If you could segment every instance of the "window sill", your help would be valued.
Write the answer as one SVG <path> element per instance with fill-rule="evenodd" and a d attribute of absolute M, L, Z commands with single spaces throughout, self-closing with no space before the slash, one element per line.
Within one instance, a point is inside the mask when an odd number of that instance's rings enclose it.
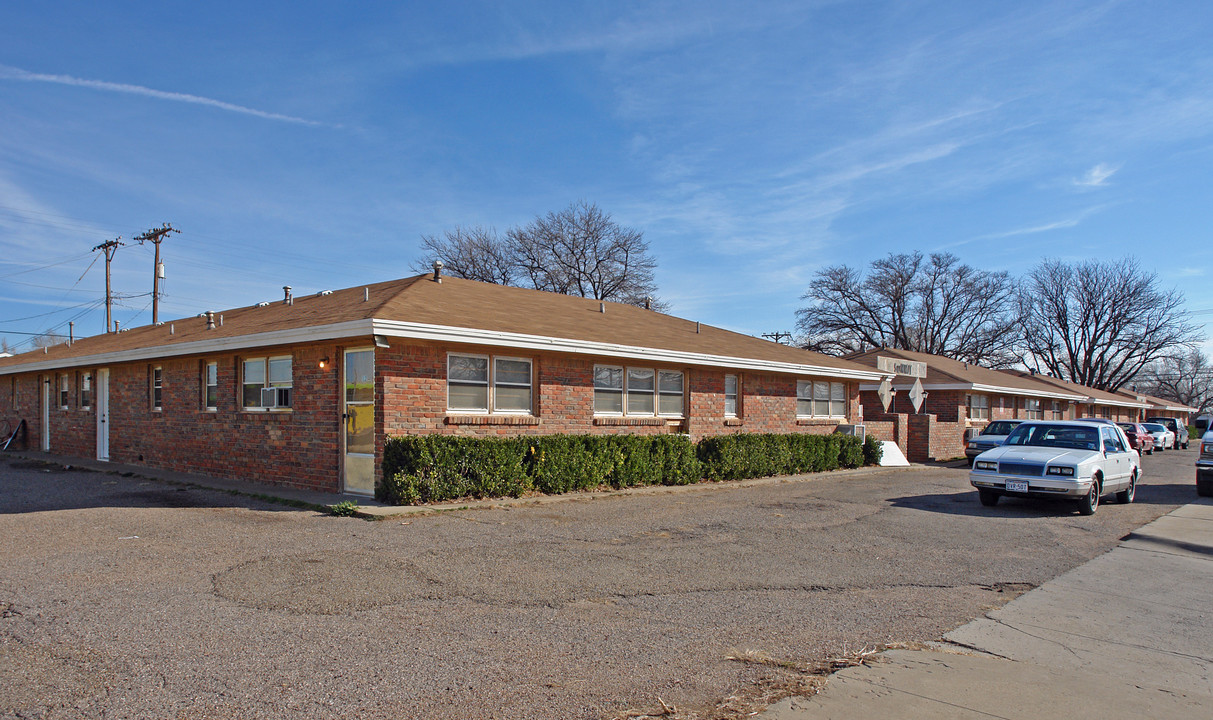
<path fill-rule="evenodd" d="M 835 417 L 836 418 L 797 418 L 796 423 L 797 426 L 827 426 L 845 424 L 847 419 Z"/>
<path fill-rule="evenodd" d="M 744 419 L 737 417 L 729 417 L 724 419 L 724 425 L 729 427 L 740 426 L 744 425 Z"/>
<path fill-rule="evenodd" d="M 593 420 L 593 425 L 598 426 L 664 426 L 668 423 L 678 423 L 682 422 L 682 418 L 651 417 L 630 417 L 621 416 L 617 417 L 595 417 Z"/>
<path fill-rule="evenodd" d="M 507 426 L 537 426 L 541 424 L 540 418 L 529 415 L 449 415 L 443 420 L 446 425 L 487 426 L 492 425 Z"/>

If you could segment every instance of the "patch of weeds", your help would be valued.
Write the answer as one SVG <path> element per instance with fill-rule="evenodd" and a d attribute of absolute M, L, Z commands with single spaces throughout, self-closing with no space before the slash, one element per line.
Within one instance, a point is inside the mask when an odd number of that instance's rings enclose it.
<path fill-rule="evenodd" d="M 350 517 L 355 515 L 358 511 L 359 506 L 357 502 L 352 500 L 345 500 L 329 506 L 328 510 L 332 515 L 340 517 Z"/>

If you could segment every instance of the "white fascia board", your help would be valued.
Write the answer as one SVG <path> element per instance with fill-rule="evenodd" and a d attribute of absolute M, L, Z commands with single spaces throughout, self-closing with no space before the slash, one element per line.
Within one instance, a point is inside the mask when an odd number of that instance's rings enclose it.
<path fill-rule="evenodd" d="M 498 331 L 375 319 L 373 333 L 382 336 L 546 351 L 674 364 L 721 367 L 733 369 L 775 372 L 798 375 L 822 376 L 858 380 L 879 380 L 888 374 L 875 370 L 867 371 L 698 353 L 645 347 Z"/>
<path fill-rule="evenodd" d="M 134 361 L 201 354 L 210 354 L 259 347 L 306 343 L 324 340 L 354 337 L 370 337 L 373 323 L 368 318 L 340 323 L 194 341 L 179 344 L 151 346 L 142 348 L 68 358 L 31 362 L 8 367 L 0 367 L 0 375 L 63 369 L 75 367 L 100 366 Z"/>
<path fill-rule="evenodd" d="M 1086 400 L 1085 396 L 1065 392 L 1039 391 L 1017 388 L 970 383 L 924 383 L 922 387 L 929 392 L 933 390 L 962 390 L 970 392 L 1021 396 L 1025 397 L 1059 399 L 1074 401 Z M 877 391 L 879 386 L 874 384 L 865 383 L 860 385 L 860 391 Z M 902 383 L 893 385 L 894 390 L 908 390 L 912 388 L 912 384 Z"/>

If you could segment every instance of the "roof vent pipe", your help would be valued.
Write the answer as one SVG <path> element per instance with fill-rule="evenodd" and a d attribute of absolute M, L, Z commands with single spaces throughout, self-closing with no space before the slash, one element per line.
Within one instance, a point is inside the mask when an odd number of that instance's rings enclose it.
<path fill-rule="evenodd" d="M 441 271 L 444 267 L 444 263 L 440 260 L 435 260 L 433 264 L 433 281 L 440 283 L 442 282 L 441 277 Z"/>
<path fill-rule="evenodd" d="M 652 296 L 646 296 L 645 301 L 645 309 L 647 310 L 651 310 Z"/>
<path fill-rule="evenodd" d="M 370 301 L 369 300 L 369 287 L 365 287 L 364 290 L 364 302 Z"/>
<path fill-rule="evenodd" d="M 293 304 L 292 290 L 291 286 L 283 286 L 284 294 L 284 304 L 289 305 Z"/>
<path fill-rule="evenodd" d="M 218 324 L 221 328 L 223 325 L 223 316 L 221 313 L 219 316 Z"/>
<path fill-rule="evenodd" d="M 698 320 L 696 323 L 696 332 L 697 334 L 700 333 L 700 323 Z"/>
<path fill-rule="evenodd" d="M 114 323 L 114 331 L 115 333 L 120 332 L 119 321 L 115 320 Z"/>
<path fill-rule="evenodd" d="M 206 329 L 210 330 L 216 328 L 215 322 L 214 311 L 207 311 L 206 314 Z"/>
<path fill-rule="evenodd" d="M 171 323 L 170 324 L 170 335 L 174 335 L 175 333 L 175 324 Z"/>
<path fill-rule="evenodd" d="M 604 302 L 600 302 L 600 313 L 605 313 L 605 304 Z"/>

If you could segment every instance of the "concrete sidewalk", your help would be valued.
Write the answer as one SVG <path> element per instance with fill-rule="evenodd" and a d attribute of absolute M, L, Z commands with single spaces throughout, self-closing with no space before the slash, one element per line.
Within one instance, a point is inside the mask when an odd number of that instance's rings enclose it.
<path fill-rule="evenodd" d="M 1118 547 L 950 633 L 935 650 L 896 650 L 883 653 L 877 662 L 836 672 L 817 696 L 782 700 L 757 716 L 766 720 L 815 720 L 864 717 L 926 719 L 1133 718 L 1213 718 L 1213 503 L 1201 501 L 1182 507 L 1127 536 Z"/>

